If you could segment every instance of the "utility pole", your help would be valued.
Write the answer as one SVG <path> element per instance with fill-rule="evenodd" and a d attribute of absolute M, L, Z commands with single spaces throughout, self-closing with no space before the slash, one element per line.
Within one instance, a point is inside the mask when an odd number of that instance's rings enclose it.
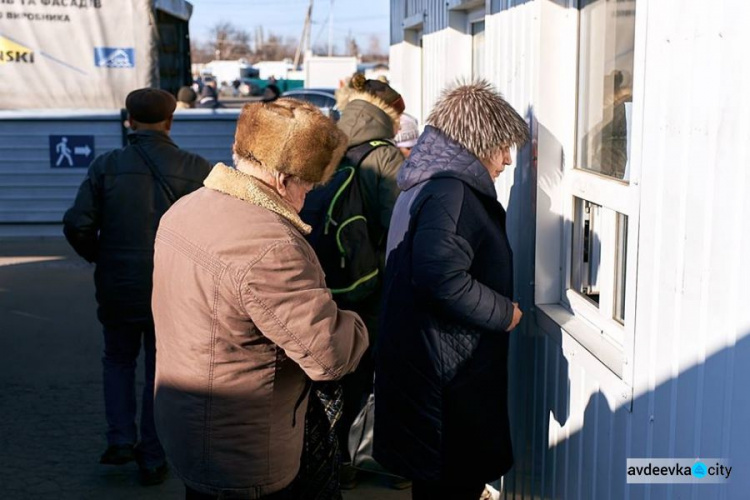
<path fill-rule="evenodd" d="M 297 69 L 300 61 L 300 56 L 304 54 L 309 47 L 310 43 L 310 32 L 311 20 L 313 5 L 313 0 L 310 0 L 310 2 L 304 24 L 302 33 L 295 55 L 294 62 L 294 66 L 295 70 Z"/>
<path fill-rule="evenodd" d="M 334 0 L 330 0 L 329 24 L 329 30 L 328 51 L 328 55 L 330 58 L 333 54 L 333 19 L 334 13 L 333 8 Z"/>

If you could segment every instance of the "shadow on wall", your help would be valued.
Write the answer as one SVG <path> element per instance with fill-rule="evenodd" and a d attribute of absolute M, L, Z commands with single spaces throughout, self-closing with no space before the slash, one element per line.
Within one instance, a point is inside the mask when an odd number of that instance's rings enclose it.
<path fill-rule="evenodd" d="M 553 403 L 562 384 L 556 378 L 564 375 L 560 365 L 567 366 L 557 344 L 547 339 L 537 337 L 539 361 L 552 364 L 543 369 L 543 395 L 526 404 L 528 420 L 538 422 L 531 434 L 517 444 L 526 443 L 525 455 L 517 460 L 516 467 L 506 478 L 504 498 L 530 499 L 549 498 L 580 499 L 631 498 L 673 499 L 745 499 L 750 485 L 750 435 L 746 428 L 750 415 L 750 400 L 747 396 L 745 371 L 734 368 L 750 366 L 750 331 L 733 346 L 709 356 L 705 362 L 688 368 L 675 377 L 660 383 L 654 390 L 635 396 L 631 413 L 629 405 L 614 407 L 605 395 L 597 390 L 590 395 L 581 422 L 573 426 L 574 432 L 555 444 L 553 440 L 558 421 L 562 425 Z M 627 484 L 627 458 L 728 458 L 733 468 L 729 483 L 722 484 Z M 678 395 L 696 395 L 694 400 L 682 401 L 680 409 L 674 407 Z M 570 392 L 561 394 L 563 401 L 570 398 Z"/>
<path fill-rule="evenodd" d="M 512 336 L 509 357 L 509 404 L 516 466 L 504 477 L 504 498 L 511 499 L 641 499 L 702 498 L 733 499 L 746 498 L 750 482 L 750 432 L 745 428 L 750 419 L 750 398 L 746 395 L 747 373 L 743 368 L 750 367 L 750 332 L 740 337 L 736 344 L 712 354 L 702 363 L 686 368 L 674 377 L 659 383 L 653 390 L 635 395 L 632 405 L 618 405 L 617 399 L 601 392 L 594 375 L 586 374 L 581 364 L 570 365 L 562 351 L 561 340 L 545 333 L 534 324 L 534 277 L 535 255 L 536 214 L 547 214 L 553 207 L 553 197 L 561 181 L 565 160 L 561 143 L 536 119 L 533 108 L 529 108 L 526 115 L 532 134 L 532 143 L 519 150 L 508 207 L 508 232 L 514 252 L 516 297 L 525 313 L 524 321 Z M 650 458 L 723 458 L 731 460 L 733 472 L 729 484 L 679 485 L 627 485 L 626 458 Z M 537 154 L 555 168 L 537 169 Z M 582 414 L 572 413 L 570 408 L 585 408 Z M 556 268 L 562 263 L 558 260 L 552 263 L 540 262 Z M 642 338 L 659 333 L 642 331 Z M 537 139 L 544 150 L 537 152 Z"/>
<path fill-rule="evenodd" d="M 539 342 L 550 342 L 546 337 L 541 337 L 534 320 L 535 312 L 534 290 L 536 243 L 536 211 L 550 212 L 553 203 L 547 193 L 561 181 L 562 170 L 550 173 L 537 170 L 537 156 L 543 154 L 545 159 L 558 158 L 562 167 L 564 158 L 562 145 L 537 121 L 533 107 L 528 107 L 525 116 L 530 128 L 530 141 L 518 150 L 507 210 L 507 230 L 514 257 L 514 297 L 524 313 L 524 319 L 511 336 L 509 352 L 509 405 L 514 447 L 515 466 L 505 477 L 505 491 L 510 489 L 522 493 L 531 491 L 533 475 L 547 466 L 534 451 L 547 442 L 546 428 L 541 425 L 541 417 L 551 411 L 557 421 L 564 425 L 569 416 L 569 397 L 570 391 L 567 359 L 562 356 L 551 356 L 539 347 Z M 542 409 L 536 398 L 537 387 L 543 387 L 545 400 L 553 403 Z M 537 187 L 540 183 L 549 187 L 537 199 Z M 544 151 L 537 150 L 540 143 L 545 147 Z M 555 273 L 560 262 L 554 262 Z"/>

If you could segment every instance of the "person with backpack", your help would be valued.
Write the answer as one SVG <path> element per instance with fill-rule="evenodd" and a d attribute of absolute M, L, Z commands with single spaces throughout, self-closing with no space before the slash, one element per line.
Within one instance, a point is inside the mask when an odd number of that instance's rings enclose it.
<path fill-rule="evenodd" d="M 398 171 L 405 158 L 392 140 L 399 129 L 399 119 L 405 108 L 403 97 L 387 84 L 378 80 L 368 80 L 358 72 L 351 79 L 348 95 L 337 127 L 348 136 L 348 150 L 345 161 L 356 168 L 356 178 L 363 206 L 363 216 L 366 220 L 366 234 L 375 256 L 377 274 L 371 281 L 371 293 L 364 298 L 356 297 L 352 299 L 341 294 L 334 294 L 341 306 L 358 312 L 367 325 L 372 346 L 376 337 L 381 295 L 381 277 L 385 267 L 386 240 L 392 212 L 399 191 L 396 181 Z M 353 488 L 356 484 L 356 470 L 346 465 L 350 459 L 346 445 L 350 427 L 372 390 L 374 371 L 372 352 L 368 350 L 356 371 L 342 380 L 344 395 L 343 415 L 337 429 L 342 448 L 344 464 L 341 481 L 342 488 Z M 323 260 L 327 257 L 318 252 L 319 257 Z M 327 270 L 327 281 L 332 273 Z"/>

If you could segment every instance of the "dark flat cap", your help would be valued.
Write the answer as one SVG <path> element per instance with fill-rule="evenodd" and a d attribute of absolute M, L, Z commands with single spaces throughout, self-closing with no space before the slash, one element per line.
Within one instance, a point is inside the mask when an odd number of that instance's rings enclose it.
<path fill-rule="evenodd" d="M 170 93 L 159 89 L 147 88 L 143 88 L 131 92 L 126 99 L 126 107 L 131 119 L 138 122 L 150 124 L 164 121 L 173 115 L 176 107 L 176 100 Z"/>

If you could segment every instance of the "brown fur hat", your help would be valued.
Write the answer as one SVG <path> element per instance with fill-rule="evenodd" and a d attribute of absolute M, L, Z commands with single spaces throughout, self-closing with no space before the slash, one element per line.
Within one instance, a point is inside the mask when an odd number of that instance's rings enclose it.
<path fill-rule="evenodd" d="M 289 98 L 283 98 L 267 103 L 249 103 L 244 106 L 238 119 L 233 150 L 238 157 L 252 162 L 268 170 L 280 172 L 295 176 L 307 182 L 318 183 L 327 181 L 335 170 L 346 149 L 348 137 L 341 132 L 333 121 L 326 117 L 312 104 Z"/>
<path fill-rule="evenodd" d="M 438 129 L 479 158 L 493 155 L 498 148 L 523 145 L 528 139 L 528 127 L 524 120 L 486 80 L 479 80 L 469 83 L 458 83 L 444 90 L 427 119 L 428 124 Z"/>

